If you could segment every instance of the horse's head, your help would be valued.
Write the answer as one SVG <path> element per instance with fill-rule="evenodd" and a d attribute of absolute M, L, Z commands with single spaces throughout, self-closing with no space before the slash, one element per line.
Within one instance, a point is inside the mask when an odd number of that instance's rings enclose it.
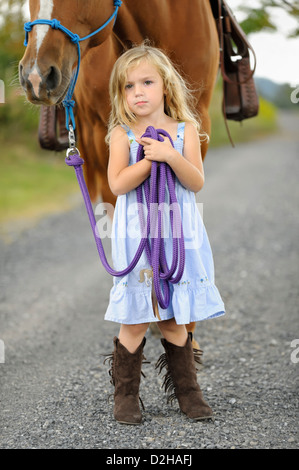
<path fill-rule="evenodd" d="M 28 34 L 28 45 L 19 66 L 19 74 L 20 82 L 27 95 L 28 100 L 35 104 L 53 105 L 61 102 L 65 96 L 70 83 L 73 68 L 78 58 L 77 47 L 66 34 L 47 25 L 36 24 Z M 113 0 L 80 0 L 76 1 L 70 0 L 29 0 L 31 21 L 39 19 L 50 20 L 55 19 L 59 21 L 61 25 L 80 37 L 85 37 L 105 23 L 114 10 Z M 85 53 L 88 48 L 93 47 L 103 42 L 110 33 L 113 26 L 113 22 L 92 38 L 80 42 L 81 54 Z"/>

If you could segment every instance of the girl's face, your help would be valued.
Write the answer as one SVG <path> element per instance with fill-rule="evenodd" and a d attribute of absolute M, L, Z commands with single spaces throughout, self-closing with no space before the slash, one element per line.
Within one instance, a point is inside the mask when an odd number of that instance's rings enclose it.
<path fill-rule="evenodd" d="M 137 67 L 129 67 L 127 74 L 127 80 L 125 84 L 125 94 L 128 106 L 131 112 L 135 114 L 138 117 L 148 117 L 159 114 L 156 113 L 164 113 L 164 88 L 163 81 L 156 67 L 152 65 L 144 58 Z"/>

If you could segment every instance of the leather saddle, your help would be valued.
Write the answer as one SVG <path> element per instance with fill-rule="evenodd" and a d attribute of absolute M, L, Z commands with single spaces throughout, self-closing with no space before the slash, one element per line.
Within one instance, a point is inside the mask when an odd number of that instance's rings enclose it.
<path fill-rule="evenodd" d="M 65 125 L 65 108 L 61 105 L 48 106 L 42 105 L 41 107 L 38 134 L 39 141 L 41 148 L 48 150 L 53 150 L 58 152 L 66 149 L 69 147 L 68 136 L 68 132 Z"/>
<path fill-rule="evenodd" d="M 241 121 L 256 116 L 259 110 L 259 101 L 253 77 L 256 65 L 256 58 L 255 53 L 245 34 L 225 0 L 210 0 L 211 6 L 216 23 L 218 32 L 220 48 L 220 68 L 223 81 L 223 96 L 222 109 L 226 124 L 226 120 Z M 254 60 L 253 68 L 251 68 L 250 59 L 250 50 Z"/>

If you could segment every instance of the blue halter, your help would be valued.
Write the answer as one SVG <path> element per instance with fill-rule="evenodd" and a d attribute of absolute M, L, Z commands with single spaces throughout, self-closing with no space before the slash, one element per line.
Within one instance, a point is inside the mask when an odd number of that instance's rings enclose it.
<path fill-rule="evenodd" d="M 114 0 L 114 5 L 115 9 L 113 13 L 107 21 L 99 28 L 93 32 L 86 36 L 81 38 L 76 34 L 73 33 L 62 25 L 57 19 L 50 20 L 42 19 L 38 19 L 31 22 L 24 23 L 25 37 L 24 45 L 27 46 L 28 44 L 28 33 L 32 30 L 33 26 L 39 24 L 44 25 L 48 25 L 52 28 L 61 31 L 67 35 L 73 43 L 77 45 L 78 57 L 78 64 L 76 69 L 73 75 L 71 80 L 70 85 L 63 103 L 66 113 L 66 127 L 69 131 L 70 122 L 74 130 L 76 126 L 73 109 L 75 102 L 72 98 L 79 73 L 81 58 L 80 42 L 90 38 L 95 35 L 101 31 L 113 20 L 115 21 L 117 16 L 118 10 L 122 3 L 122 0 Z"/>

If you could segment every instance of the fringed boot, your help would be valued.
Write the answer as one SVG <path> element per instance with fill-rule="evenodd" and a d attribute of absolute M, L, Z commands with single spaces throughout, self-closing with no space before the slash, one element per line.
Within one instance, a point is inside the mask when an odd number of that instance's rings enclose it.
<path fill-rule="evenodd" d="M 172 393 L 168 397 L 167 402 L 172 401 L 177 398 L 181 411 L 191 418 L 197 420 L 212 418 L 213 411 L 205 401 L 202 393 L 197 381 L 195 362 L 200 362 L 200 351 L 192 349 L 192 333 L 189 333 L 186 345 L 182 347 L 174 345 L 162 337 L 161 341 L 165 351 L 158 360 L 156 366 L 160 373 L 165 366 L 166 368 L 166 373 L 164 377 L 163 385 L 165 392 Z"/>
<path fill-rule="evenodd" d="M 115 386 L 114 395 L 114 416 L 117 421 L 124 424 L 141 424 L 142 416 L 139 405 L 139 401 L 143 404 L 139 396 L 139 388 L 142 371 L 141 370 L 142 362 L 144 358 L 143 353 L 143 349 L 146 341 L 145 337 L 135 353 L 131 353 L 122 345 L 117 337 L 114 337 L 114 352 L 107 356 L 104 362 L 108 359 L 110 360 L 111 368 L 109 371 L 111 378 L 111 383 Z"/>

